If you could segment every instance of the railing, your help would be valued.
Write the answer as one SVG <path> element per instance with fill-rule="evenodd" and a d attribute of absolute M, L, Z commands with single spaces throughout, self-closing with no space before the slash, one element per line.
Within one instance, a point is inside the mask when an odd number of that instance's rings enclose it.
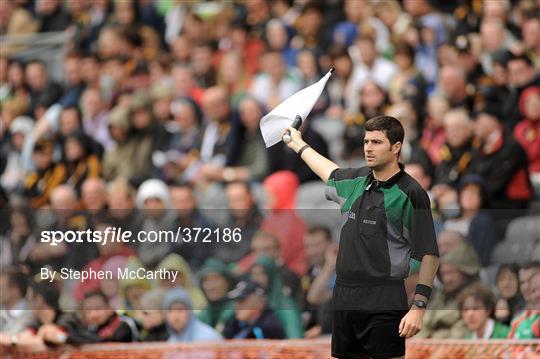
<path fill-rule="evenodd" d="M 202 358 L 225 359 L 233 358 L 296 359 L 317 359 L 330 358 L 330 338 L 311 340 L 282 340 L 278 341 L 268 340 L 259 341 L 255 340 L 232 340 L 223 342 L 182 344 L 154 343 L 119 343 L 84 345 L 80 347 L 65 347 L 44 353 L 12 353 L 14 358 L 48 358 L 55 357 L 75 359 L 134 358 L 154 359 L 161 358 Z M 412 359 L 437 359 L 518 358 L 525 357 L 525 353 L 540 355 L 540 341 L 526 340 L 453 340 L 413 339 L 407 341 L 407 352 L 406 357 Z"/>
<path fill-rule="evenodd" d="M 56 32 L 38 33 L 30 35 L 20 35 L 0 36 L 0 55 L 22 60 L 39 59 L 46 63 L 49 73 L 55 80 L 60 81 L 64 80 L 63 67 L 63 60 L 67 43 L 73 38 L 74 31 L 63 31 L 61 32 Z"/>

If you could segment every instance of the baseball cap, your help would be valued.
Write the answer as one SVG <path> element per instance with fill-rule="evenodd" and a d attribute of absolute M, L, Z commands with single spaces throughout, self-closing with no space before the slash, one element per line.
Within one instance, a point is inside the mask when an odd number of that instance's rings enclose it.
<path fill-rule="evenodd" d="M 258 283 L 250 280 L 246 280 L 238 283 L 234 289 L 227 294 L 227 297 L 232 300 L 242 300 L 246 298 L 251 294 L 255 293 L 259 295 L 264 295 L 265 291 L 263 287 Z"/>

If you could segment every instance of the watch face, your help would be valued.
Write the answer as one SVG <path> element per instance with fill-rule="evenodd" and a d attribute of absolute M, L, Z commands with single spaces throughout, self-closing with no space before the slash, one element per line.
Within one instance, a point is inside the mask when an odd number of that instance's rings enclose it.
<path fill-rule="evenodd" d="M 415 300 L 413 304 L 419 308 L 426 308 L 426 306 L 427 306 L 425 302 L 421 300 Z"/>

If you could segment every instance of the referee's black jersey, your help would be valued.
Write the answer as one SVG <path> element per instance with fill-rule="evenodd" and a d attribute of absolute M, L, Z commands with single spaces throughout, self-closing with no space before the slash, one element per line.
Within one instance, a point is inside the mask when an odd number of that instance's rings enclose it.
<path fill-rule="evenodd" d="M 409 262 L 411 257 L 421 261 L 423 256 L 429 254 L 438 256 L 438 248 L 430 206 L 430 201 L 426 193 L 416 181 L 403 170 L 403 165 L 399 164 L 401 171 L 385 182 L 375 180 L 371 169 L 367 167 L 346 169 L 337 169 L 332 172 L 327 183 L 326 194 L 327 199 L 337 202 L 341 206 L 342 222 L 339 251 L 336 265 L 337 283 L 344 285 L 361 285 L 378 281 L 407 278 L 409 271 Z"/>

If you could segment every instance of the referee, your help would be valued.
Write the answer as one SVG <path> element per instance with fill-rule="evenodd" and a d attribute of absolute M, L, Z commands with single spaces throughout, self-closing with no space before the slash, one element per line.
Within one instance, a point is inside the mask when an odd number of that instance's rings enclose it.
<path fill-rule="evenodd" d="M 319 154 L 303 141 L 300 132 L 289 126 L 291 140 L 288 144 L 327 185 L 326 197 L 338 203 L 341 207 L 342 225 L 336 268 L 337 277 L 333 295 L 332 356 L 339 358 L 392 358 L 405 356 L 405 339 L 413 336 L 421 330 L 424 312 L 431 293 L 433 282 L 438 266 L 438 248 L 427 194 L 414 179 L 404 172 L 403 165 L 398 162 L 404 136 L 404 129 L 397 119 L 387 116 L 378 116 L 365 123 L 364 155 L 368 166 L 360 168 L 341 169 L 336 164 Z M 420 273 L 412 307 L 408 307 L 404 281 L 409 273 L 409 262 L 411 258 L 421 261 Z"/>

